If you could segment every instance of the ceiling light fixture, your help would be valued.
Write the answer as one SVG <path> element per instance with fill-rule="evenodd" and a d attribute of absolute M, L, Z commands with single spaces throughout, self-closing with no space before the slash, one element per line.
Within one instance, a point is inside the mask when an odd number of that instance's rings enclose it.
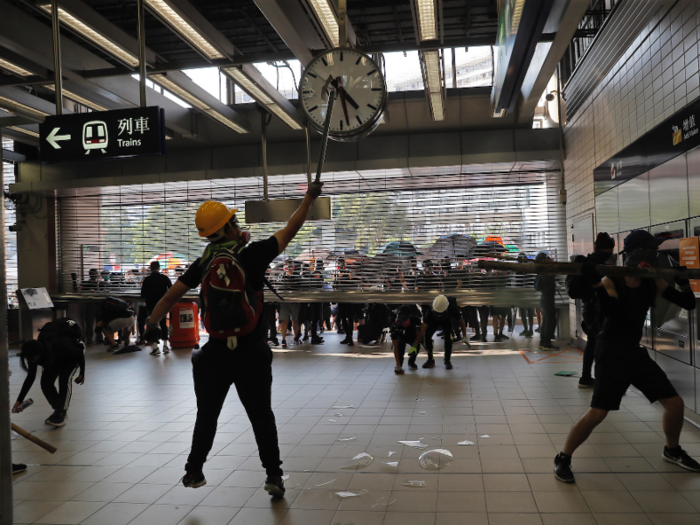
<path fill-rule="evenodd" d="M 154 74 L 149 76 L 150 80 L 160 85 L 204 113 L 231 129 L 241 134 L 248 133 L 247 130 L 220 113 L 205 102 L 181 87 L 166 76 L 162 74 Z"/>
<path fill-rule="evenodd" d="M 49 113 L 44 112 L 6 97 L 0 95 L 0 106 L 6 109 L 10 112 L 24 114 L 40 121 L 43 121 L 45 117 L 49 116 Z"/>
<path fill-rule="evenodd" d="M 315 14 L 317 19 L 321 24 L 325 33 L 332 45 L 332 47 L 339 47 L 339 28 L 338 21 L 329 0 L 308 0 Z"/>
<path fill-rule="evenodd" d="M 32 76 L 32 73 L 4 59 L 0 58 L 0 68 L 20 76 Z"/>
<path fill-rule="evenodd" d="M 419 27 L 420 41 L 430 40 L 434 40 L 438 38 L 436 4 L 435 0 L 415 0 L 416 12 Z"/>
<path fill-rule="evenodd" d="M 434 121 L 439 121 L 444 120 L 445 116 L 444 111 L 444 104 L 442 84 L 441 64 L 438 51 L 426 51 L 421 53 L 422 60 L 426 84 L 425 88 L 428 93 L 432 113 Z"/>
<path fill-rule="evenodd" d="M 71 14 L 61 7 L 58 8 L 60 21 L 73 30 L 81 37 L 86 39 L 101 48 L 106 52 L 119 60 L 132 67 L 137 67 L 139 63 L 138 57 L 110 40 Z M 51 4 L 38 6 L 48 14 L 51 15 Z"/>
<path fill-rule="evenodd" d="M 75 93 L 65 89 L 63 89 L 63 96 L 73 101 L 83 105 L 92 109 L 95 111 L 108 111 L 109 109 L 93 102 Z M 51 91 L 55 91 L 55 87 L 52 83 L 52 85 L 46 85 L 45 87 Z"/>
<path fill-rule="evenodd" d="M 241 69 L 234 67 L 222 68 L 233 80 L 236 84 L 250 96 L 272 113 L 278 117 L 293 130 L 301 130 L 302 126 L 286 112 L 258 85 Z"/>
<path fill-rule="evenodd" d="M 40 137 L 39 133 L 23 128 L 15 126 L 11 126 L 7 128 L 5 129 L 7 129 L 27 135 L 34 138 L 38 138 Z"/>
<path fill-rule="evenodd" d="M 147 5 L 167 24 L 201 53 L 210 60 L 227 58 L 226 56 L 214 47 L 210 41 L 179 14 L 167 3 L 163 0 L 145 0 Z"/>

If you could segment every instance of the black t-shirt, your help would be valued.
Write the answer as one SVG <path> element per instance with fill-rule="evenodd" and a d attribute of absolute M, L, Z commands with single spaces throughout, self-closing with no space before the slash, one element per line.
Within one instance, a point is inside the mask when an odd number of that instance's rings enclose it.
<path fill-rule="evenodd" d="M 276 238 L 272 236 L 266 240 L 249 243 L 240 253 L 240 257 L 245 273 L 247 282 L 254 291 L 262 291 L 264 287 L 264 278 L 269 265 L 279 253 L 279 246 Z M 191 289 L 199 286 L 202 280 L 204 267 L 200 263 L 202 259 L 198 258 L 178 280 Z M 264 316 L 261 315 L 255 329 L 249 335 L 239 338 L 238 342 L 239 346 L 249 342 L 265 342 Z"/>
<path fill-rule="evenodd" d="M 462 317 L 460 308 L 458 306 L 454 297 L 448 295 L 449 304 L 446 315 L 438 317 L 432 309 L 424 315 L 423 322 L 431 329 L 437 328 L 443 326 L 451 326 L 452 320 L 458 320 Z"/>
<path fill-rule="evenodd" d="M 152 273 L 144 279 L 141 289 L 141 296 L 146 302 L 149 309 L 153 309 L 158 302 L 173 285 L 169 277 L 157 272 L 156 273 Z"/>

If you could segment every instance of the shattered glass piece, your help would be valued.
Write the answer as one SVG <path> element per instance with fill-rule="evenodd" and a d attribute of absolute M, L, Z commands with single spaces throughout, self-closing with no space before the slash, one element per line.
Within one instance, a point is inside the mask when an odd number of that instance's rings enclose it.
<path fill-rule="evenodd" d="M 335 409 L 353 409 L 356 407 L 353 405 L 334 405 L 330 408 Z"/>
<path fill-rule="evenodd" d="M 329 422 L 336 423 L 337 421 L 337 420 L 330 418 L 332 419 L 328 419 Z"/>
<path fill-rule="evenodd" d="M 490 435 L 483 435 L 478 437 L 483 438 L 485 438 L 483 439 L 490 438 Z"/>
<path fill-rule="evenodd" d="M 388 457 L 389 457 L 393 456 L 396 452 L 397 451 L 389 451 L 387 458 Z"/>
<path fill-rule="evenodd" d="M 420 480 L 406 480 L 401 483 L 403 486 L 421 488 L 427 487 L 427 482 Z"/>
<path fill-rule="evenodd" d="M 466 441 L 459 442 L 458 445 L 462 445 L 467 446 L 475 445 L 476 444 L 468 440 L 464 440 Z"/>
<path fill-rule="evenodd" d="M 361 496 L 369 492 L 369 490 L 367 489 L 362 489 L 359 493 L 347 492 L 336 492 L 336 496 L 337 495 L 342 498 L 355 497 Z"/>
<path fill-rule="evenodd" d="M 343 438 L 343 437 L 337 439 L 338 442 L 346 442 L 355 441 L 358 439 L 354 436 L 351 436 Z"/>
<path fill-rule="evenodd" d="M 434 440 L 441 440 L 444 438 L 441 436 L 436 436 L 431 438 Z"/>
<path fill-rule="evenodd" d="M 346 464 L 338 468 L 345 469 L 355 469 L 364 467 L 369 465 L 373 461 L 374 457 L 366 452 L 362 452 L 354 457 Z"/>
<path fill-rule="evenodd" d="M 284 481 L 288 480 L 290 477 L 290 475 L 284 475 L 280 478 Z"/>
<path fill-rule="evenodd" d="M 393 462 L 384 462 L 382 463 L 390 467 L 397 468 L 399 463 L 400 462 L 397 461 Z"/>
<path fill-rule="evenodd" d="M 388 501 L 389 502 L 385 503 L 381 502 L 385 499 L 384 497 L 380 497 L 379 499 L 375 501 L 375 502 L 372 506 L 373 508 L 379 505 L 384 506 L 389 506 L 395 502 L 397 500 L 396 499 Z"/>
<path fill-rule="evenodd" d="M 420 442 L 421 441 L 398 441 L 398 443 L 414 448 L 419 449 L 424 449 L 428 447 L 428 445 Z"/>
<path fill-rule="evenodd" d="M 421 466 L 427 470 L 438 470 L 445 467 L 455 459 L 451 452 L 445 449 L 432 449 L 434 450 L 427 451 L 420 455 L 419 460 Z"/>
<path fill-rule="evenodd" d="M 427 412 L 425 411 L 419 411 L 419 415 L 426 416 L 427 414 Z"/>
<path fill-rule="evenodd" d="M 330 484 L 331 486 L 336 480 L 337 479 L 333 479 L 327 482 L 321 483 L 316 485 L 316 487 L 320 487 L 325 486 Z"/>
<path fill-rule="evenodd" d="M 338 417 L 342 417 L 343 415 L 343 413 L 335 413 L 335 416 Z"/>

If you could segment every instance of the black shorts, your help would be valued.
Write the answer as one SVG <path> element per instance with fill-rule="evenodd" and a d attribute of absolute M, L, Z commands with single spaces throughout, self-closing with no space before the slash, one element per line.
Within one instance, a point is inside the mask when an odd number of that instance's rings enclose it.
<path fill-rule="evenodd" d="M 507 316 L 511 313 L 511 309 L 507 307 L 491 307 L 491 315 L 494 316 L 498 315 L 499 316 L 503 316 L 503 317 Z"/>
<path fill-rule="evenodd" d="M 650 403 L 674 397 L 678 394 L 665 373 L 649 356 L 646 349 L 640 347 L 631 359 L 608 361 L 604 355 L 596 359 L 595 370 L 595 387 L 590 407 L 605 410 L 619 410 L 621 399 L 631 384 L 641 391 Z"/>

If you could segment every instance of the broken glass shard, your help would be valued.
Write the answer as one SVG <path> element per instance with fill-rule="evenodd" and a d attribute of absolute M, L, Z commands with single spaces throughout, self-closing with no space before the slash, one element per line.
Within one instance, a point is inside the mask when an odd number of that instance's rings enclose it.
<path fill-rule="evenodd" d="M 398 441 L 398 443 L 414 448 L 423 450 L 429 446 L 419 441 Z"/>
<path fill-rule="evenodd" d="M 420 455 L 419 460 L 420 463 L 423 468 L 429 470 L 438 470 L 445 467 L 454 460 L 454 458 L 451 452 L 445 449 L 432 449 L 434 450 L 427 451 Z"/>
<path fill-rule="evenodd" d="M 346 442 L 355 441 L 358 439 L 354 436 L 350 436 L 344 438 L 342 437 L 337 439 L 337 441 L 342 442 Z"/>
<path fill-rule="evenodd" d="M 335 405 L 330 408 L 334 409 L 353 409 L 356 407 L 353 405 Z"/>
<path fill-rule="evenodd" d="M 476 444 L 470 441 L 466 440 L 465 441 L 459 442 L 458 445 L 462 445 L 467 446 L 475 445 Z"/>
<path fill-rule="evenodd" d="M 355 469 L 364 467 L 369 465 L 373 461 L 374 457 L 366 452 L 362 452 L 354 457 L 346 464 L 338 468 L 345 469 Z"/>
<path fill-rule="evenodd" d="M 406 480 L 401 483 L 403 486 L 421 488 L 427 487 L 427 482 L 420 480 Z"/>
<path fill-rule="evenodd" d="M 336 492 L 336 496 L 337 495 L 342 498 L 355 497 L 361 496 L 369 492 L 368 489 L 362 489 L 359 493 L 349 492 Z"/>

